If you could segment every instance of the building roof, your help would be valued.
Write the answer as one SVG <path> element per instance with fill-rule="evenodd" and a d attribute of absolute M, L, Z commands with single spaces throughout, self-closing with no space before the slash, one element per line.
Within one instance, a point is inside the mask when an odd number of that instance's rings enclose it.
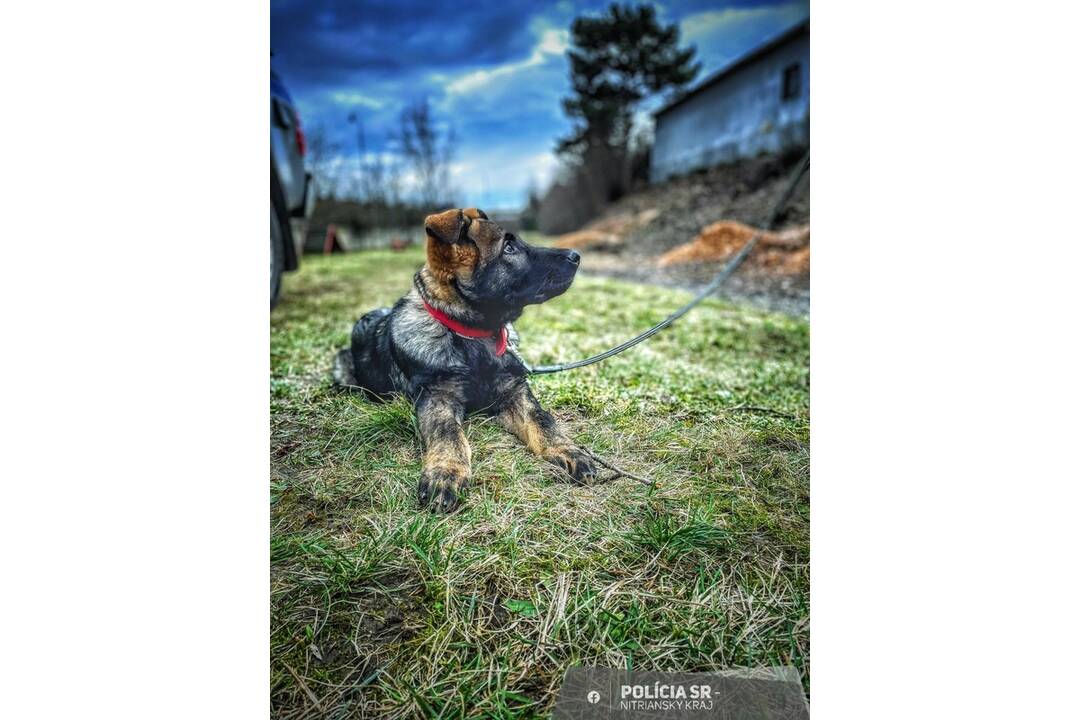
<path fill-rule="evenodd" d="M 683 104 L 693 97 L 715 86 L 742 67 L 763 56 L 797 36 L 805 32 L 809 32 L 810 21 L 808 17 L 755 48 L 708 77 L 696 87 L 683 95 L 665 105 L 653 113 L 653 117 L 658 117 Z"/>

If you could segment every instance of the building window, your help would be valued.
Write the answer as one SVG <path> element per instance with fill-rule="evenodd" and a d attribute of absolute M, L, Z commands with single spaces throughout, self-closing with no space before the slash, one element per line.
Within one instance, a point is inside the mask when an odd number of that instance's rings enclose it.
<path fill-rule="evenodd" d="M 782 93 L 782 100 L 787 101 L 796 99 L 801 96 L 801 68 L 799 63 L 795 63 L 785 68 L 783 72 Z"/>

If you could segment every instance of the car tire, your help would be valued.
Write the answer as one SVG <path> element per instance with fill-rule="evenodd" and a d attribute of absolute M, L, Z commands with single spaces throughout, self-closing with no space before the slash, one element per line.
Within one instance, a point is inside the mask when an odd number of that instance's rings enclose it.
<path fill-rule="evenodd" d="M 285 258 L 284 238 L 280 221 L 278 214 L 271 202 L 270 217 L 271 221 L 270 228 L 271 263 L 270 268 L 270 308 L 274 308 L 278 302 L 280 293 L 282 275 L 284 270 Z"/>

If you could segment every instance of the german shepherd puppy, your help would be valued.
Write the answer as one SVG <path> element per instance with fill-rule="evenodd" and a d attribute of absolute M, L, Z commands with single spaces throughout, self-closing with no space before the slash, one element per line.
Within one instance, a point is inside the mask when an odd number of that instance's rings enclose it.
<path fill-rule="evenodd" d="M 359 387 L 375 398 L 401 392 L 414 403 L 423 447 L 423 468 L 418 490 L 420 504 L 440 513 L 454 510 L 470 480 L 471 452 L 461 425 L 467 412 L 479 411 L 493 416 L 532 452 L 563 469 L 575 483 L 590 483 L 596 476 L 596 469 L 589 456 L 569 439 L 552 415 L 542 408 L 529 389 L 523 364 L 513 352 L 507 352 L 508 324 L 520 317 L 526 305 L 542 303 L 567 291 L 575 276 L 581 257 L 573 250 L 532 247 L 491 221 L 482 211 L 474 208 L 445 210 L 425 219 L 427 262 L 414 276 L 413 289 L 391 308 L 379 308 L 363 315 L 352 330 L 351 348 L 338 351 L 333 375 L 338 386 Z"/>

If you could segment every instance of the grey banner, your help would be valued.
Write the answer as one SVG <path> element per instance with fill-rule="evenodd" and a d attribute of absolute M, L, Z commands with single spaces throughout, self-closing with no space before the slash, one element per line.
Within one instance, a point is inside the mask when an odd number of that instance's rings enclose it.
<path fill-rule="evenodd" d="M 630 671 L 590 667 L 568 669 L 553 712 L 554 719 L 638 719 L 809 720 L 809 710 L 798 672 L 790 667 L 733 670 L 710 673 L 672 673 L 648 671 Z"/>

